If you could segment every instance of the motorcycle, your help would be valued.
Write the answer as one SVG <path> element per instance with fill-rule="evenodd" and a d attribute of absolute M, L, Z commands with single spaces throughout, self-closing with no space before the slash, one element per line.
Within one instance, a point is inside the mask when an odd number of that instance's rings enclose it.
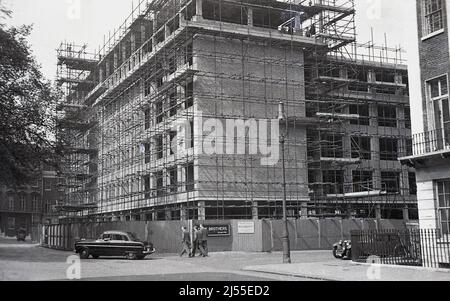
<path fill-rule="evenodd" d="M 342 240 L 337 243 L 333 245 L 333 256 L 338 259 L 343 259 L 347 260 L 352 259 L 352 250 L 351 241 L 346 240 Z"/>

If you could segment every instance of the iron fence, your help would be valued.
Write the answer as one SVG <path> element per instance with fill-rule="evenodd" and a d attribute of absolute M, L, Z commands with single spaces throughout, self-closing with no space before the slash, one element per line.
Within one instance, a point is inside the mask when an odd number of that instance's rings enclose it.
<path fill-rule="evenodd" d="M 408 150 L 407 155 L 422 155 L 434 152 L 450 150 L 450 127 L 445 129 L 439 129 L 421 133 L 412 136 L 412 149 Z"/>
<path fill-rule="evenodd" d="M 450 268 L 450 239 L 448 234 L 442 234 L 440 230 L 430 229 L 418 229 L 416 230 L 384 230 L 354 231 L 351 233 L 352 247 L 352 260 L 356 262 L 364 262 L 397 265 L 417 266 L 435 268 Z"/>

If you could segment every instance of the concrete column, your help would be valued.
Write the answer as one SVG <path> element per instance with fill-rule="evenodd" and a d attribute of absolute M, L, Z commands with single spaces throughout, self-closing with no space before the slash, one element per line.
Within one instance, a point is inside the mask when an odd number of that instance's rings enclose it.
<path fill-rule="evenodd" d="M 111 73 L 110 66 L 110 62 L 108 58 L 106 58 L 105 63 L 105 73 L 106 77 L 110 77 L 109 76 Z"/>
<path fill-rule="evenodd" d="M 403 218 L 405 221 L 409 221 L 409 210 L 408 206 L 405 206 L 403 209 Z"/>
<path fill-rule="evenodd" d="M 170 31 L 170 27 L 167 25 L 165 25 L 165 39 L 168 39 L 171 33 Z"/>
<path fill-rule="evenodd" d="M 114 52 L 113 67 L 115 71 L 118 68 L 119 64 L 119 54 L 117 50 L 115 51 Z"/>
<path fill-rule="evenodd" d="M 102 67 L 99 68 L 98 78 L 100 83 L 103 82 L 104 78 L 104 68 Z"/>
<path fill-rule="evenodd" d="M 252 217 L 254 220 L 258 220 L 259 219 L 258 208 L 258 202 L 252 202 Z"/>
<path fill-rule="evenodd" d="M 369 104 L 369 114 L 370 120 L 369 118 L 370 124 L 370 126 L 378 127 L 378 108 L 377 104 Z"/>
<path fill-rule="evenodd" d="M 123 40 L 121 45 L 122 57 L 122 63 L 124 63 L 126 61 L 127 57 L 127 40 Z"/>
<path fill-rule="evenodd" d="M 249 7 L 248 6 L 247 16 L 248 18 L 247 23 L 248 21 L 248 26 L 253 26 L 253 8 Z"/>
<path fill-rule="evenodd" d="M 172 220 L 172 213 L 170 209 L 171 208 L 166 208 L 165 211 L 165 217 L 166 221 L 168 221 Z"/>
<path fill-rule="evenodd" d="M 348 204 L 346 210 L 346 214 L 347 218 L 350 218 L 348 219 L 352 218 L 352 205 L 350 204 Z"/>
<path fill-rule="evenodd" d="M 398 128 L 402 129 L 406 128 L 405 113 L 404 107 L 402 106 L 397 106 L 396 109 L 397 120 L 397 124 Z"/>
<path fill-rule="evenodd" d="M 401 195 L 408 195 L 409 191 L 409 174 L 408 170 L 402 170 L 402 171 L 400 174 L 400 183 L 399 183 Z"/>
<path fill-rule="evenodd" d="M 382 218 L 381 209 L 381 205 L 377 204 L 379 205 L 376 205 L 375 211 L 376 213 L 376 219 L 380 219 Z"/>
<path fill-rule="evenodd" d="M 156 22 L 157 17 L 157 13 L 155 11 L 153 14 L 153 22 L 152 24 L 153 28 L 152 32 L 153 34 L 152 43 L 153 47 L 155 47 L 157 43 L 156 40 L 155 36 L 154 36 L 157 31 L 157 20 Z"/>
<path fill-rule="evenodd" d="M 205 205 L 206 207 L 204 200 L 203 202 L 199 202 L 198 205 L 198 220 L 200 221 L 204 221 L 206 218 L 206 210 Z"/>
<path fill-rule="evenodd" d="M 196 17 L 201 19 L 203 16 L 203 0 L 196 0 Z"/>
<path fill-rule="evenodd" d="M 145 25 L 141 25 L 140 28 L 141 40 L 141 44 L 144 44 L 146 41 L 146 27 Z"/>
<path fill-rule="evenodd" d="M 306 202 L 301 204 L 301 219 L 307 219 L 308 217 L 308 204 Z"/>
<path fill-rule="evenodd" d="M 186 19 L 185 14 L 182 10 L 179 14 L 179 24 L 181 28 L 184 24 L 185 26 Z"/>
<path fill-rule="evenodd" d="M 136 49 L 136 33 L 132 32 L 130 37 L 131 47 L 131 53 L 134 53 Z"/>
<path fill-rule="evenodd" d="M 180 214 L 181 220 L 184 221 L 188 219 L 188 214 L 187 210 L 186 205 L 181 205 Z"/>

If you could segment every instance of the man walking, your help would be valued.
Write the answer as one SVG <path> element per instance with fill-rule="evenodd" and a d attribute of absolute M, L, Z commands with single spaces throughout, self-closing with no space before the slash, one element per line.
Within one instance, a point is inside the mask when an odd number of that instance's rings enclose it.
<path fill-rule="evenodd" d="M 195 257 L 196 251 L 198 249 L 202 256 L 204 253 L 201 248 L 201 243 L 203 239 L 202 237 L 202 233 L 199 227 L 200 226 L 195 226 L 194 231 L 194 236 L 192 250 L 192 257 Z"/>
<path fill-rule="evenodd" d="M 202 234 L 201 248 L 203 252 L 203 257 L 208 257 L 208 241 L 207 243 L 208 232 L 207 228 L 202 224 L 200 226 L 200 230 Z"/>
<path fill-rule="evenodd" d="M 186 253 L 190 256 L 188 257 L 192 257 L 190 242 L 190 234 L 186 227 L 182 227 L 182 250 L 180 254 L 180 258 L 181 257 Z"/>

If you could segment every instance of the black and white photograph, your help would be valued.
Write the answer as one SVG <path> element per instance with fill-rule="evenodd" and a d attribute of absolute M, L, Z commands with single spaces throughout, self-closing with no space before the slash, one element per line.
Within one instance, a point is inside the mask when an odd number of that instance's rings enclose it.
<path fill-rule="evenodd" d="M 277 296 L 276 283 L 393 282 L 450 282 L 450 117 L 449 94 L 450 54 L 450 1 L 437 0 L 0 0 L 0 282 L 146 282 L 173 283 L 167 295 L 215 300 L 222 298 Z M 309 286 L 295 283 L 297 294 Z M 335 296 L 347 298 L 345 290 Z"/>

